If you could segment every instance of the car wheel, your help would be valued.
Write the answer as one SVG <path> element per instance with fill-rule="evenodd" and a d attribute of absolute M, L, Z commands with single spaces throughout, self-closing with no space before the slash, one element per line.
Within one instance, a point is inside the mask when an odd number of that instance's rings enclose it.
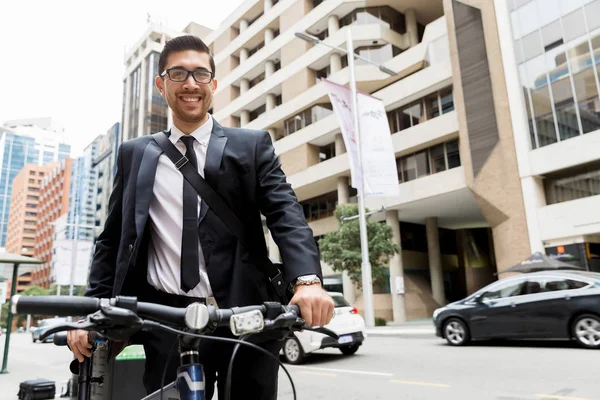
<path fill-rule="evenodd" d="M 32 338 L 32 342 L 35 343 L 36 343 L 36 339 L 34 338 Z"/>
<path fill-rule="evenodd" d="M 444 335 L 447 341 L 450 345 L 457 346 L 461 346 L 466 344 L 469 342 L 470 338 L 467 326 L 462 320 L 456 318 L 452 318 L 446 322 L 444 326 Z"/>
<path fill-rule="evenodd" d="M 359 345 L 358 344 L 354 344 L 354 345 L 340 347 L 340 351 L 345 355 L 351 355 L 355 354 L 358 350 L 359 349 Z"/>
<path fill-rule="evenodd" d="M 296 337 L 290 337 L 286 339 L 283 348 L 283 354 L 285 361 L 291 364 L 300 364 L 305 360 L 305 355 L 300 343 Z"/>
<path fill-rule="evenodd" d="M 573 335 L 577 343 L 584 347 L 592 349 L 600 349 L 600 318 L 594 315 L 589 314 L 585 314 L 578 317 L 573 323 L 572 329 Z"/>

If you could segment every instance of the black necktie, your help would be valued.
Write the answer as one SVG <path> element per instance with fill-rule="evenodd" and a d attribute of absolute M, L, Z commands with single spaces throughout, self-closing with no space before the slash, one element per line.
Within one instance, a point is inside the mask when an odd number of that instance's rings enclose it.
<path fill-rule="evenodd" d="M 183 184 L 183 222 L 182 239 L 181 262 L 181 289 L 186 293 L 197 286 L 200 281 L 199 264 L 199 255 L 198 248 L 199 244 L 198 227 L 198 194 L 189 182 L 184 177 Z M 193 136 L 184 136 L 180 139 L 186 146 L 186 156 L 193 167 L 198 170 L 196 154 L 193 148 L 193 144 L 195 140 Z"/>

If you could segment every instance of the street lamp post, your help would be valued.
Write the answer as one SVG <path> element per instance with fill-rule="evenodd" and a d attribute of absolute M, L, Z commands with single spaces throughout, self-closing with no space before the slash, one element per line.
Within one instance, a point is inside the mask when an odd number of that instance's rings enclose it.
<path fill-rule="evenodd" d="M 350 85 L 352 101 L 353 125 L 356 139 L 358 156 L 359 167 L 361 177 L 358 192 L 359 222 L 362 262 L 361 266 L 365 322 L 368 327 L 374 327 L 375 323 L 374 315 L 372 277 L 371 267 L 369 256 L 368 240 L 364 202 L 365 192 L 365 183 L 363 167 L 363 159 L 359 121 L 355 69 L 355 57 L 377 67 L 382 71 L 392 76 L 397 76 L 395 72 L 387 68 L 382 65 L 376 64 L 365 58 L 355 54 L 354 51 L 351 29 L 347 26 L 346 31 L 346 50 L 330 45 L 311 35 L 301 32 L 294 33 L 296 36 L 301 39 L 313 44 L 320 44 L 339 51 L 344 52 L 348 55 L 348 63 L 350 74 Z"/>

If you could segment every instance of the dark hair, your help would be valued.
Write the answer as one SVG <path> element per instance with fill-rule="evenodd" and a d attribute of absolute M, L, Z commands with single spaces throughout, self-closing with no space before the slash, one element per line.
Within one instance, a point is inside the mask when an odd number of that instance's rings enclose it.
<path fill-rule="evenodd" d="M 191 35 L 186 35 L 180 36 L 167 41 L 160 55 L 158 64 L 159 70 L 159 74 L 163 72 L 166 66 L 168 57 L 172 52 L 176 52 L 188 50 L 193 50 L 208 54 L 210 62 L 210 66 L 214 77 L 215 71 L 215 65 L 214 60 L 209 48 L 199 37 Z"/>

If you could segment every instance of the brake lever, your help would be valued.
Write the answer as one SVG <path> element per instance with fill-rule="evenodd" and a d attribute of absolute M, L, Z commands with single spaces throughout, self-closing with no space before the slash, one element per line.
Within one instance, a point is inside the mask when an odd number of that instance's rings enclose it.
<path fill-rule="evenodd" d="M 60 324 L 45 328 L 42 328 L 42 331 L 40 335 L 40 341 L 44 340 L 50 335 L 57 332 L 75 330 L 80 329 L 91 330 L 97 326 L 93 322 L 87 321 L 80 323 L 68 323 Z"/>
<path fill-rule="evenodd" d="M 300 328 L 299 326 L 299 330 L 304 330 L 315 331 L 313 332 L 324 334 L 334 339 L 339 339 L 339 335 L 327 328 L 323 327 L 313 327 L 308 325 L 304 323 Z"/>

